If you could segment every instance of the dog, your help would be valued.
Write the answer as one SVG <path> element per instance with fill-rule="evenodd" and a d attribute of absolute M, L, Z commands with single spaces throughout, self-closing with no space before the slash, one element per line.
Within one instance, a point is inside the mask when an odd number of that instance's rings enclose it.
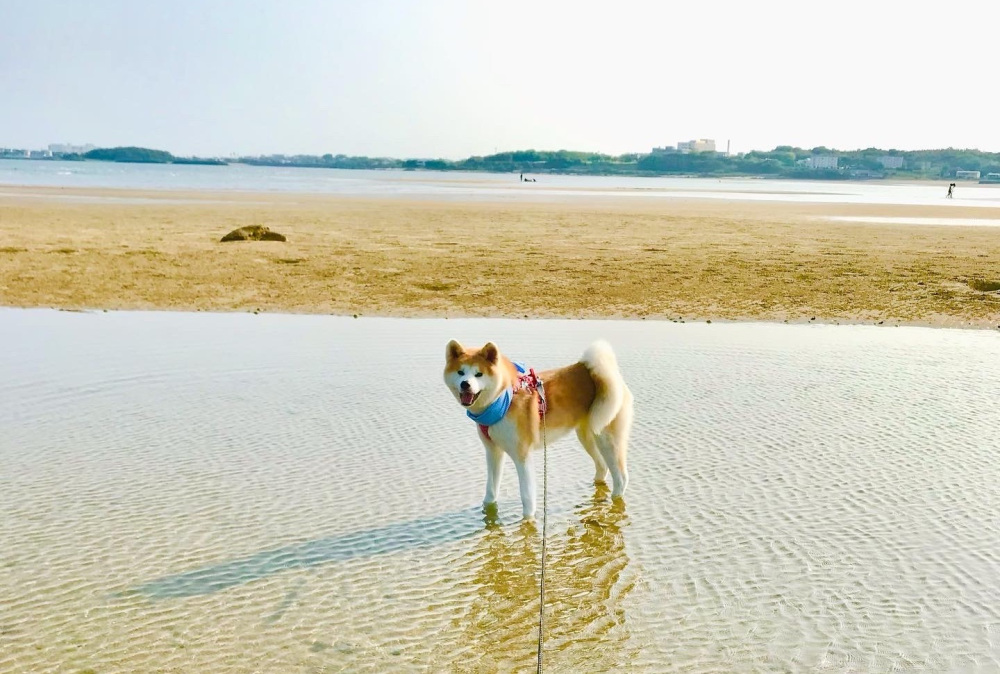
<path fill-rule="evenodd" d="M 545 442 L 552 442 L 574 430 L 580 442 L 595 463 L 595 483 L 604 483 L 609 471 L 612 479 L 612 498 L 621 500 L 628 484 L 627 448 L 633 417 L 633 397 L 622 376 L 612 347 L 603 340 L 590 345 L 578 362 L 558 369 L 544 371 L 537 375 L 505 357 L 492 341 L 477 349 L 468 349 L 452 339 L 446 346 L 445 383 L 469 417 L 478 424 L 480 439 L 486 450 L 487 476 L 484 508 L 495 508 L 505 454 L 511 458 L 517 471 L 524 519 L 533 519 L 536 507 L 536 490 L 531 461 L 531 452 L 542 447 L 544 426 Z"/>

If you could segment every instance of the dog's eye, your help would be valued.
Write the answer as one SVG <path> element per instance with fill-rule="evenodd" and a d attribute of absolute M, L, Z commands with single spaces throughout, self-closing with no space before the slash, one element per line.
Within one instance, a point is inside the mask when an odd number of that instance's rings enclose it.
<path fill-rule="evenodd" d="M 464 376 L 464 370 L 460 370 L 456 373 L 460 376 Z"/>
<path fill-rule="evenodd" d="M 475 377 L 482 377 L 483 375 L 484 374 L 480 372 L 475 374 Z"/>

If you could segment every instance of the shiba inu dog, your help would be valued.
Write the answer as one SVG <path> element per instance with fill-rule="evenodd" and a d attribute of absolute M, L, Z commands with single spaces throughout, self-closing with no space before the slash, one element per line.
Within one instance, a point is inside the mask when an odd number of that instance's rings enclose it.
<path fill-rule="evenodd" d="M 479 349 L 468 349 L 453 339 L 447 344 L 444 380 L 456 399 L 478 426 L 478 434 L 486 450 L 487 480 L 484 507 L 495 504 L 502 474 L 504 454 L 512 459 L 518 475 L 524 518 L 533 518 L 536 507 L 536 488 L 531 465 L 531 452 L 542 447 L 543 411 L 545 440 L 550 443 L 573 430 L 595 464 L 595 482 L 603 483 L 609 471 L 612 478 L 612 498 L 622 498 L 628 484 L 627 447 L 633 416 L 633 398 L 620 373 L 615 355 L 609 344 L 600 340 L 589 347 L 578 362 L 568 366 L 535 374 L 506 358 L 491 341 Z"/>

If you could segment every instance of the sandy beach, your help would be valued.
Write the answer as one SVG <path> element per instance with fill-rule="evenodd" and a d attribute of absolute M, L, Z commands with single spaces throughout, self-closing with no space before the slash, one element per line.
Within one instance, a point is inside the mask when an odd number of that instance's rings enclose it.
<path fill-rule="evenodd" d="M 406 316 L 610 317 L 685 320 L 742 320 L 850 322 L 992 328 L 1000 326 L 1000 293 L 974 290 L 971 280 L 1000 281 L 1000 231 L 994 227 L 903 225 L 830 220 L 836 218 L 1000 219 L 998 209 L 864 204 L 818 204 L 566 195 L 537 201 L 364 199 L 299 194 L 176 192 L 5 186 L 0 189 L 0 306 L 74 309 L 158 309 L 196 311 L 245 311 Z M 229 230 L 258 223 L 288 236 L 288 242 L 218 242 Z"/>

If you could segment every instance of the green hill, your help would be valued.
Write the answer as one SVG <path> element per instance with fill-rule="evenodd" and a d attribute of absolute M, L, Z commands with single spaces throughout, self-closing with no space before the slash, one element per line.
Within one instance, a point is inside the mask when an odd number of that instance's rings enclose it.
<path fill-rule="evenodd" d="M 117 147 L 113 148 L 100 148 L 89 151 L 83 157 L 87 159 L 105 161 L 133 163 L 172 163 L 175 159 L 171 153 L 165 151 L 139 147 Z"/>

